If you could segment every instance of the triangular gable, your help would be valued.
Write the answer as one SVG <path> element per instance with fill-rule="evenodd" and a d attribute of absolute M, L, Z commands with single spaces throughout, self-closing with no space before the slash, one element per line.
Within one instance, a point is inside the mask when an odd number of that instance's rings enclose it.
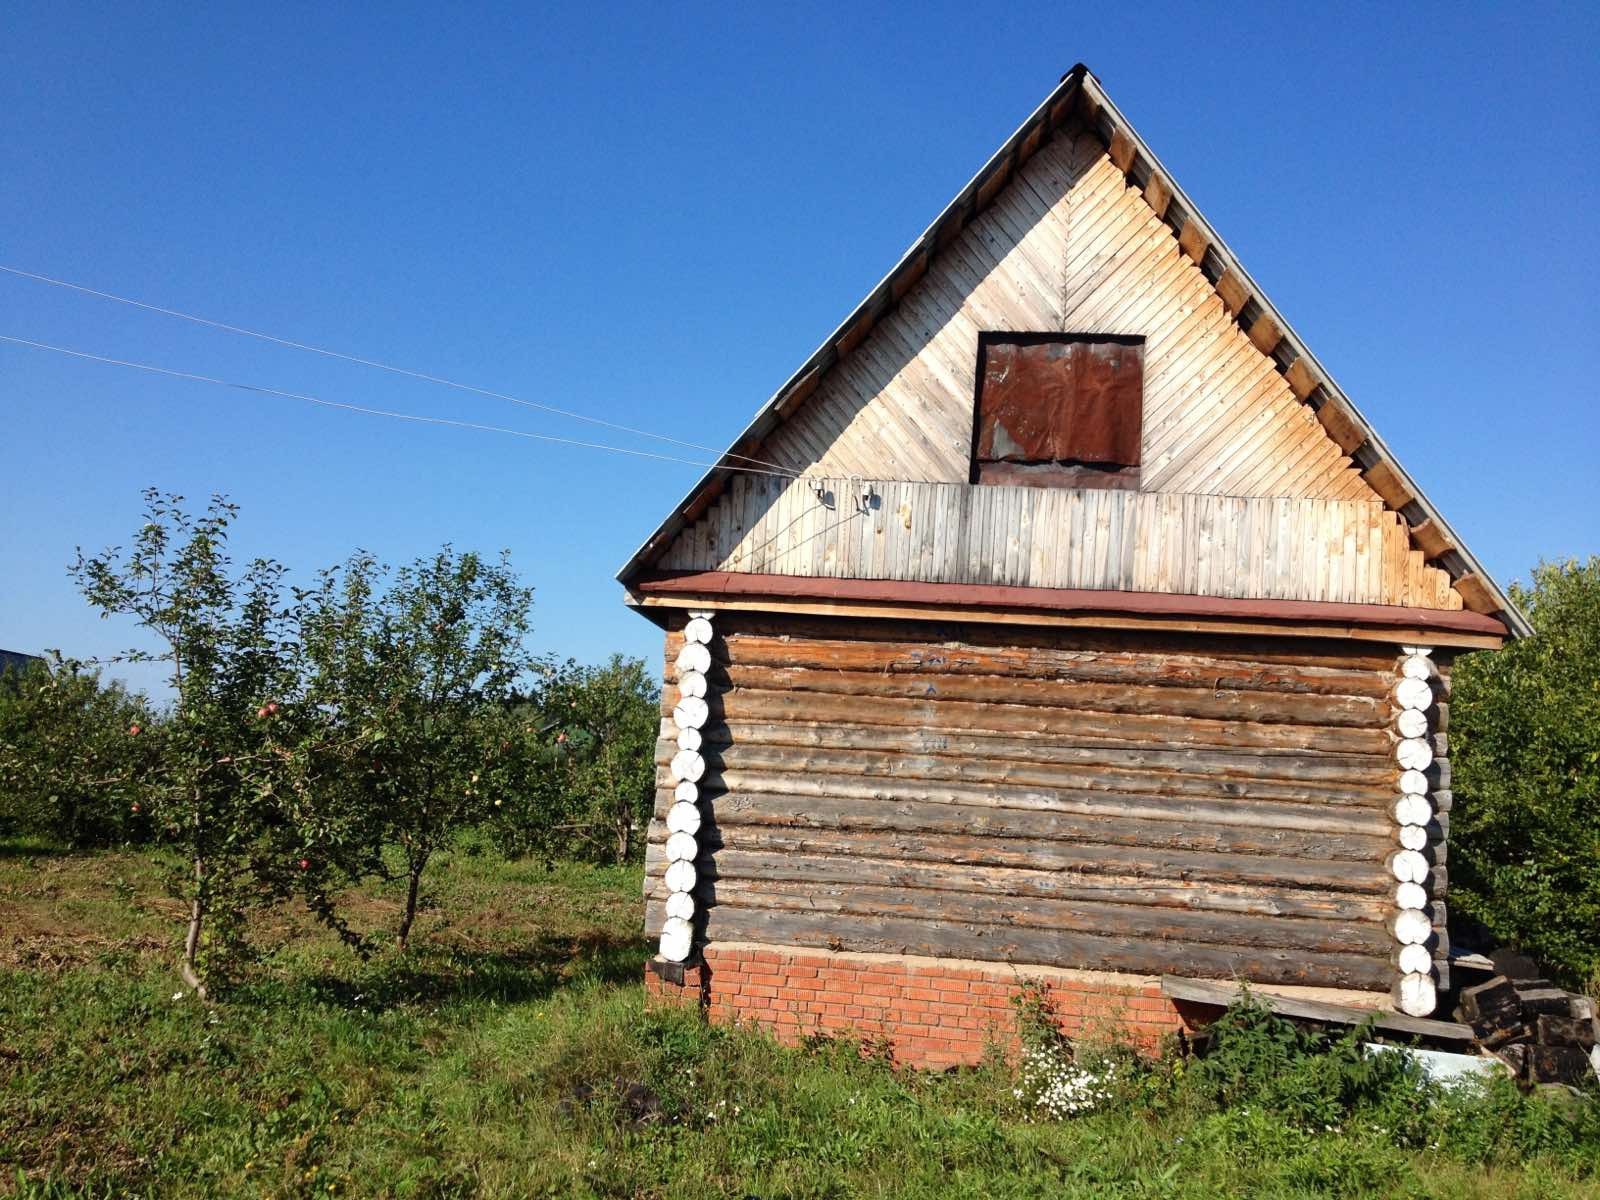
<path fill-rule="evenodd" d="M 968 478 L 976 340 L 979 330 L 1069 330 L 1076 333 L 1134 333 L 1148 337 L 1142 488 L 1151 493 L 1378 502 L 1395 511 L 1402 545 L 1414 545 L 1412 574 L 1426 558 L 1432 565 L 1418 586 L 1428 595 L 1454 587 L 1445 606 L 1498 614 L 1515 633 L 1526 633 L 1525 623 L 1407 476 L 1099 89 L 1096 79 L 1076 67 L 847 321 L 759 414 L 754 424 L 622 572 L 625 583 L 646 568 L 669 566 L 671 540 L 689 525 L 720 520 L 711 510 L 747 455 L 817 476 L 956 483 Z"/>
<path fill-rule="evenodd" d="M 971 452 L 973 375 L 980 333 L 993 331 L 1139 335 L 1145 338 L 1143 491 L 1320 499 L 1374 498 L 1359 472 L 1230 314 L 1214 287 L 1111 160 L 1097 133 L 1068 128 L 1043 145 L 951 243 L 933 257 L 927 271 L 787 419 L 760 443 L 759 457 L 792 469 L 827 475 L 948 483 L 967 481 Z"/>

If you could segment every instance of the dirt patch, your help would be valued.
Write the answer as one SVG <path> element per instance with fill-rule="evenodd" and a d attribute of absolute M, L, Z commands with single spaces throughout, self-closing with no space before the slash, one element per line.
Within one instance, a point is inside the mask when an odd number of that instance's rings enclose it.
<path fill-rule="evenodd" d="M 643 1083 L 617 1076 L 609 1085 L 580 1082 L 573 1086 L 557 1103 L 557 1110 L 570 1120 L 583 1110 L 607 1112 L 620 1126 L 636 1129 L 679 1122 L 680 1116 L 668 1108 L 659 1095 Z"/>
<path fill-rule="evenodd" d="M 84 933 L 70 933 L 57 930 L 44 932 L 13 929 L 0 942 L 0 965 L 11 968 L 58 971 L 86 965 L 109 953 L 130 952 L 142 957 L 156 957 L 171 948 L 160 939 L 146 935 L 116 938 Z"/>

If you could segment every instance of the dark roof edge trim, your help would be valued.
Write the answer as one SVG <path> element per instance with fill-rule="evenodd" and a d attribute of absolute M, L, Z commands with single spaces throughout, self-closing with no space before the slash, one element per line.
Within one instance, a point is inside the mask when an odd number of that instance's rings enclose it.
<path fill-rule="evenodd" d="M 778 599 L 813 599 L 1007 608 L 1066 613 L 1253 619 L 1286 622 L 1332 622 L 1364 626 L 1435 630 L 1505 637 L 1509 631 L 1500 619 L 1466 610 L 1440 610 L 1354 603 L 1220 597 L 1164 593 L 790 576 L 719 571 L 647 573 L 635 580 L 631 588 L 644 595 L 742 596 Z"/>

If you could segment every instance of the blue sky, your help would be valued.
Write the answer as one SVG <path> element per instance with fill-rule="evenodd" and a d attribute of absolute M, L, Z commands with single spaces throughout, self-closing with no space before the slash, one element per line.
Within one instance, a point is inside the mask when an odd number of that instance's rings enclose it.
<path fill-rule="evenodd" d="M 1083 60 L 1468 542 L 1502 580 L 1524 575 L 1537 559 L 1600 552 L 1596 188 L 1598 6 L 1284 6 L 1228 11 L 1182 5 L 837 6 L 232 6 L 172 7 L 9 5 L 0 50 L 0 262 L 722 447 L 1074 62 Z M 0 647 L 105 655 L 137 639 L 127 625 L 97 621 L 65 577 L 72 551 L 125 541 L 147 484 L 199 498 L 220 490 L 242 506 L 237 545 L 309 572 L 360 547 L 401 562 L 438 546 L 509 550 L 537 593 L 538 647 L 593 661 L 615 649 L 659 660 L 655 630 L 625 608 L 612 574 L 699 474 L 695 469 L 464 431 L 406 425 L 0 346 L 6 468 L 0 475 Z M 589 427 L 0 276 L 0 332 L 350 402 L 586 437 Z"/>

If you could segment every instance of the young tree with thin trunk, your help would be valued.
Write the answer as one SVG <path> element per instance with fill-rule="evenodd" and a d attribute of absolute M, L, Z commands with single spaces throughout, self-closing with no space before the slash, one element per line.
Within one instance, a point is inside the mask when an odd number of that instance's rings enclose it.
<path fill-rule="evenodd" d="M 185 511 L 182 497 L 151 490 L 145 492 L 145 520 L 127 551 L 115 548 L 89 558 L 80 554 L 71 572 L 85 596 L 104 616 L 131 616 L 160 643 L 161 650 L 129 650 L 119 661 L 161 661 L 169 664 L 172 711 L 145 734 L 158 740 L 145 790 L 158 837 L 180 849 L 186 866 L 175 884 L 188 909 L 179 974 L 201 994 L 226 976 L 242 946 L 242 917 L 250 905 L 280 896 L 293 885 L 292 836 L 281 819 L 278 800 L 290 758 L 284 726 L 293 719 L 297 670 L 280 564 L 260 558 L 236 573 L 228 553 L 228 536 L 237 508 L 216 496 L 202 516 Z"/>
<path fill-rule="evenodd" d="M 406 891 L 394 941 L 405 950 L 423 897 L 422 886 L 428 863 L 462 828 L 480 822 L 520 788 L 525 739 L 516 734 L 512 707 L 533 661 L 524 643 L 531 626 L 532 590 L 521 586 L 504 555 L 495 563 L 446 546 L 437 554 L 391 572 L 364 553 L 322 576 L 320 586 L 301 596 L 301 637 L 309 667 L 308 700 L 337 728 L 328 735 L 344 768 L 337 786 L 368 811 L 366 845 L 347 843 L 339 851 L 359 859 L 384 843 L 399 849 Z"/>

